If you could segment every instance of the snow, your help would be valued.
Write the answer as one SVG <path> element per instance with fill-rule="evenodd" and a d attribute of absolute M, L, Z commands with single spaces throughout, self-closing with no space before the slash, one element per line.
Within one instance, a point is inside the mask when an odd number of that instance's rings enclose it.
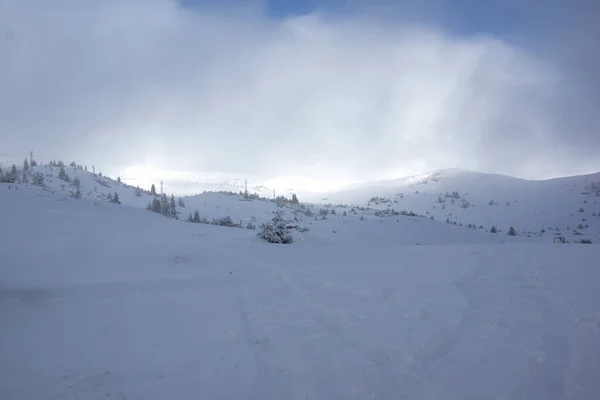
<path fill-rule="evenodd" d="M 599 245 L 553 244 L 550 236 L 535 237 L 498 235 L 419 217 L 377 217 L 369 210 L 342 216 L 343 207 L 322 221 L 298 213 L 294 206 L 278 207 L 272 202 L 212 193 L 187 198 L 183 216 L 197 207 L 207 217 L 231 215 L 233 219 L 267 221 L 279 209 L 311 230 L 289 245 L 268 244 L 256 236 L 257 231 L 175 221 L 143 209 L 151 196 L 135 197 L 133 189 L 110 181 L 110 189 L 96 183 L 91 175 L 79 171 L 84 199 L 71 199 L 54 172 L 46 190 L 31 185 L 0 185 L 0 399 L 340 399 L 591 399 L 600 397 L 600 305 Z M 505 188 L 524 199 L 530 184 L 508 181 Z M 419 187 L 447 184 L 448 190 L 461 190 L 448 177 Z M 123 205 L 110 204 L 101 196 L 117 190 Z M 515 223 L 535 224 L 536 219 L 531 216 Z M 560 181 L 542 186 L 565 187 Z M 562 192 L 560 200 L 572 198 Z M 438 185 L 431 193 L 445 189 Z"/>

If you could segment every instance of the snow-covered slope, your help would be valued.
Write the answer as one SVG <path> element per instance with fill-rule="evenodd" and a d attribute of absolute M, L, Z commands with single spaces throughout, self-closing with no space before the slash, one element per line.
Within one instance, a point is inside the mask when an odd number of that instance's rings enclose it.
<path fill-rule="evenodd" d="M 311 219 L 311 235 L 291 246 L 264 244 L 253 231 L 179 222 L 136 207 L 148 199 L 125 195 L 130 188 L 111 185 L 129 205 L 118 205 L 92 198 L 72 199 L 64 191 L 0 184 L 0 399 L 22 400 L 29 399 L 313 399 L 592 399 L 600 397 L 600 305 L 599 245 L 558 245 L 496 235 L 415 217 L 387 217 L 329 214 L 326 220 Z M 238 208 L 253 207 L 252 213 L 268 212 L 269 202 L 244 202 L 232 195 L 218 199 L 222 211 L 242 214 Z M 93 183 L 82 175 L 82 186 Z M 417 239 L 431 242 L 416 246 Z"/>
<path fill-rule="evenodd" d="M 198 209 L 201 218 L 209 222 L 229 216 L 233 222 L 243 228 L 252 227 L 247 235 L 256 235 L 255 229 L 272 218 L 275 213 L 281 212 L 291 225 L 307 231 L 303 233 L 294 230 L 296 240 L 310 240 L 321 243 L 362 241 L 366 235 L 383 243 L 397 244 L 474 243 L 507 242 L 521 239 L 510 238 L 505 235 L 491 235 L 483 230 L 473 230 L 462 227 L 447 225 L 424 216 L 410 216 L 396 215 L 380 216 L 376 215 L 377 208 L 354 208 L 350 206 L 330 206 L 316 204 L 296 205 L 286 202 L 280 203 L 264 198 L 247 199 L 242 195 L 230 192 L 208 192 L 203 194 L 183 197 L 183 207 L 176 201 L 176 208 L 182 224 Z M 28 175 L 31 182 L 35 173 L 41 173 L 44 177 L 43 192 L 70 202 L 87 202 L 104 207 L 116 207 L 108 199 L 116 193 L 122 206 L 134 207 L 145 210 L 149 203 L 157 197 L 134 187 L 109 178 L 73 167 L 63 167 L 68 181 L 59 178 L 60 168 L 45 165 L 33 168 Z M 32 183 L 0 186 L 1 190 L 17 191 L 32 189 Z M 79 181 L 80 199 L 72 198 L 76 188 L 73 183 L 76 177 Z"/>
<path fill-rule="evenodd" d="M 358 184 L 348 190 L 318 195 L 299 192 L 300 200 L 306 204 L 309 211 L 286 203 L 280 208 L 272 200 L 271 190 L 257 182 L 249 187 L 249 192 L 262 197 L 249 201 L 238 194 L 244 186 L 242 180 L 231 177 L 219 183 L 217 175 L 203 186 L 198 183 L 192 188 L 220 189 L 220 192 L 209 192 L 184 197 L 184 207 L 177 206 L 178 217 L 184 221 L 196 210 L 209 221 L 229 216 L 243 227 L 260 224 L 269 220 L 275 212 L 284 212 L 286 217 L 305 228 L 340 232 L 349 224 L 354 225 L 363 219 L 402 223 L 409 223 L 405 217 L 395 215 L 400 212 L 411 212 L 438 222 L 462 226 L 464 231 L 468 228 L 488 233 L 494 226 L 503 237 L 513 225 L 518 236 L 548 243 L 556 236 L 563 236 L 572 241 L 589 240 L 600 242 L 600 173 L 542 181 L 530 181 L 499 175 L 479 173 L 456 169 L 450 169 L 397 180 Z M 84 200 L 107 201 L 109 196 L 117 193 L 122 204 L 145 209 L 155 197 L 132 186 L 76 168 L 67 166 L 65 170 L 71 181 L 76 177 L 80 180 L 81 196 Z M 33 170 L 44 175 L 46 188 L 69 197 L 75 189 L 72 183 L 58 178 L 59 167 L 37 166 Z M 322 219 L 319 213 L 323 207 L 336 210 L 337 215 L 328 214 L 329 223 L 315 223 Z M 9 169 L 7 165 L 3 165 L 5 171 Z M 381 216 L 381 211 L 389 213 Z"/>
<path fill-rule="evenodd" d="M 479 173 L 456 169 L 451 169 L 398 180 L 377 182 L 357 186 L 342 192 L 331 193 L 320 196 L 322 201 L 368 206 L 379 209 L 392 208 L 432 216 L 437 220 L 455 222 L 459 224 L 481 226 L 489 229 L 492 225 L 505 232 L 513 225 L 519 234 L 532 236 L 541 232 L 552 235 L 561 234 L 574 240 L 579 237 L 600 238 L 600 173 L 542 181 L 530 181 L 499 175 Z"/>

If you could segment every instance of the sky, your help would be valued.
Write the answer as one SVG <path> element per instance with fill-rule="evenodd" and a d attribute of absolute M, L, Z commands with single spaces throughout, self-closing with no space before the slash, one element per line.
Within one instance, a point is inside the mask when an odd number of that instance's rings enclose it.
<path fill-rule="evenodd" d="M 445 168 L 455 167 L 535 179 L 600 171 L 600 79 L 600 46 L 593 42 L 600 36 L 600 6 L 596 0 L 559 1 L 397 0 L 245 0 L 54 0 L 0 0 L 0 153 L 25 156 L 31 149 L 40 157 L 88 164 L 113 175 L 126 170 L 217 171 L 274 177 L 293 176 L 326 181 L 388 179 Z"/>

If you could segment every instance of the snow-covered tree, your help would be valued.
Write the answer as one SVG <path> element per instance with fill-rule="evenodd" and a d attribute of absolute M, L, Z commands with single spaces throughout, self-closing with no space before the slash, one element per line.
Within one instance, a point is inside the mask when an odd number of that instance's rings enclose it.
<path fill-rule="evenodd" d="M 289 231 L 286 226 L 286 222 L 283 218 L 282 213 L 277 213 L 272 220 L 262 225 L 258 236 L 263 239 L 270 243 L 287 244 L 292 243 L 293 239 Z"/>
<path fill-rule="evenodd" d="M 193 217 L 191 212 L 190 211 L 189 216 L 187 221 L 191 223 L 195 222 L 194 221 Z"/>
<path fill-rule="evenodd" d="M 26 171 L 23 171 L 21 181 L 22 183 L 27 184 L 29 183 L 29 177 Z"/>
<path fill-rule="evenodd" d="M 172 216 L 171 215 L 169 203 L 169 201 L 166 195 L 166 194 L 163 193 L 160 197 L 160 203 L 161 207 L 160 209 L 160 213 L 168 217 Z"/>
<path fill-rule="evenodd" d="M 32 181 L 33 185 L 39 186 L 42 187 L 44 186 L 44 177 L 42 173 L 40 172 L 36 172 L 33 176 Z"/>
<path fill-rule="evenodd" d="M 112 203 L 113 199 L 113 197 L 112 193 L 109 192 L 107 196 L 108 201 Z"/>
<path fill-rule="evenodd" d="M 177 212 L 175 199 L 173 195 L 172 194 L 170 199 L 169 206 L 169 217 L 177 219 Z"/>
<path fill-rule="evenodd" d="M 135 196 L 140 197 L 142 196 L 142 191 L 140 187 L 138 187 L 140 186 L 136 187 L 134 192 L 135 194 Z"/>
<path fill-rule="evenodd" d="M 81 183 L 79 177 L 77 176 L 76 175 L 72 182 L 72 186 L 75 188 L 79 189 L 81 187 Z"/>
<path fill-rule="evenodd" d="M 30 166 L 30 167 L 34 167 L 38 165 L 36 161 L 37 160 L 32 160 Z"/>
<path fill-rule="evenodd" d="M 11 168 L 10 174 L 10 178 L 12 183 L 16 183 L 19 182 L 19 176 L 18 171 L 16 165 L 13 164 Z"/>
<path fill-rule="evenodd" d="M 78 186 L 75 190 L 71 191 L 71 197 L 75 198 L 76 199 L 80 199 L 82 197 L 82 193 L 79 187 Z"/>
<path fill-rule="evenodd" d="M 23 167 L 23 171 L 29 171 L 29 163 L 26 157 L 24 160 Z"/>
<path fill-rule="evenodd" d="M 150 194 L 155 196 L 157 195 L 155 186 L 156 185 L 152 184 L 150 192 Z"/>
<path fill-rule="evenodd" d="M 120 176 L 119 177 L 118 175 L 117 180 L 118 183 L 122 183 Z"/>
<path fill-rule="evenodd" d="M 516 232 L 513 226 L 511 226 L 507 234 L 507 235 L 512 236 L 516 236 Z"/>
<path fill-rule="evenodd" d="M 195 223 L 199 223 L 201 222 L 200 215 L 198 210 L 196 210 L 194 211 L 193 222 Z"/>
<path fill-rule="evenodd" d="M 148 210 L 157 213 L 161 214 L 161 205 L 160 200 L 159 200 L 155 198 L 148 204 L 147 209 Z"/>
<path fill-rule="evenodd" d="M 294 204 L 299 204 L 299 201 L 296 194 L 295 193 L 293 194 L 292 195 L 291 203 Z"/>
<path fill-rule="evenodd" d="M 64 181 L 69 182 L 70 182 L 70 178 L 69 177 L 65 171 L 64 166 L 60 166 L 59 175 L 58 173 L 58 178 Z"/>
<path fill-rule="evenodd" d="M 495 233 L 493 234 L 497 233 L 497 228 L 494 226 L 492 226 L 490 230 L 490 233 Z"/>
<path fill-rule="evenodd" d="M 116 204 L 121 204 L 119 197 L 117 192 L 115 192 L 112 198 L 111 203 Z"/>
<path fill-rule="evenodd" d="M 11 170 L 3 174 L 0 174 L 0 182 L 9 183 L 16 183 L 19 181 L 18 170 L 16 169 L 16 165 L 12 165 Z"/>
<path fill-rule="evenodd" d="M 183 198 L 179 197 L 178 200 L 178 204 L 181 208 L 185 208 L 185 204 Z"/>

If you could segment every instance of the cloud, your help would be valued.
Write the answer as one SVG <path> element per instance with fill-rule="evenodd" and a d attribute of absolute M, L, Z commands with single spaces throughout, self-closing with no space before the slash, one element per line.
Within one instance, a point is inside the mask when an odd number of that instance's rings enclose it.
<path fill-rule="evenodd" d="M 6 30 L 0 44 L 0 141 L 12 152 L 25 153 L 32 149 L 49 157 L 95 164 L 108 172 L 133 165 L 151 165 L 158 168 L 301 176 L 330 179 L 366 179 L 390 177 L 452 166 L 525 176 L 535 172 L 536 176 L 581 172 L 581 168 L 600 168 L 591 158 L 580 161 L 579 169 L 571 167 L 574 158 L 582 149 L 576 146 L 565 151 L 565 129 L 570 126 L 570 116 L 558 113 L 566 80 L 563 66 L 522 46 L 485 35 L 453 35 L 435 25 L 378 18 L 368 13 L 334 18 L 324 12 L 276 20 L 268 17 L 258 8 L 185 8 L 173 0 L 107 0 L 100 2 L 57 0 L 51 4 L 30 0 L 5 0 L 0 7 L 0 29 Z"/>

